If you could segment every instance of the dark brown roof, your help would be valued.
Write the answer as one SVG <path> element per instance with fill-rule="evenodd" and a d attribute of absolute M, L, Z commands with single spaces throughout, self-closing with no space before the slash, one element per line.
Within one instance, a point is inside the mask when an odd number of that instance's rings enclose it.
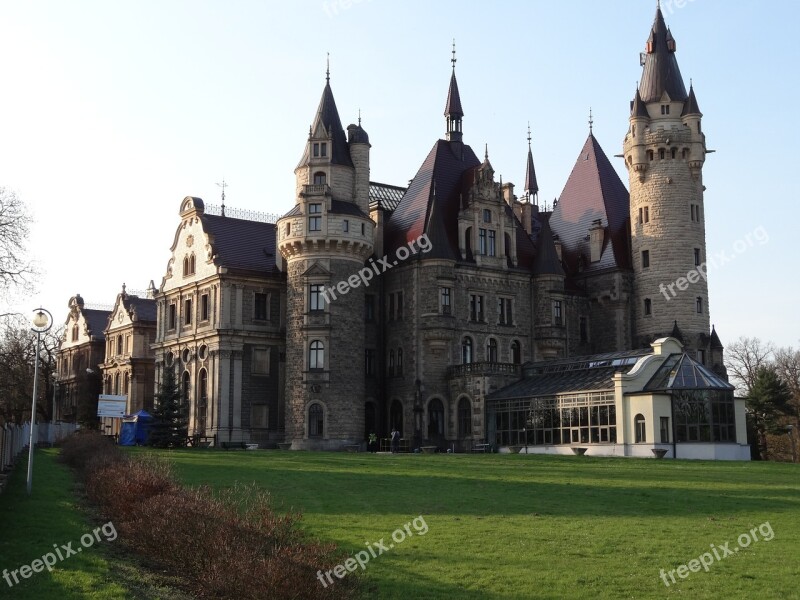
<path fill-rule="evenodd" d="M 331 201 L 331 208 L 330 213 L 337 214 L 351 215 L 360 217 L 369 218 L 368 216 L 364 214 L 358 206 L 351 202 L 350 202 L 333 199 Z"/>
<path fill-rule="evenodd" d="M 407 188 L 374 182 L 369 182 L 369 194 L 370 210 L 379 207 L 387 211 L 392 211 L 396 209 L 407 189 Z"/>
<path fill-rule="evenodd" d="M 635 117 L 648 117 L 649 119 L 649 114 L 647 110 L 646 105 L 642 99 L 641 95 L 637 87 L 635 97 L 631 104 L 631 115 Z"/>
<path fill-rule="evenodd" d="M 276 224 L 205 214 L 201 217 L 205 232 L 210 235 L 217 265 L 235 269 L 268 273 L 277 273 L 275 254 L 276 250 Z"/>
<path fill-rule="evenodd" d="M 460 96 L 454 69 L 453 70 L 450 82 L 444 115 L 458 116 L 463 117 L 464 113 L 461 104 Z"/>
<path fill-rule="evenodd" d="M 549 219 L 543 219 L 540 231 L 537 240 L 537 252 L 534 260 L 532 269 L 534 274 L 541 275 L 565 275 L 555 247 L 553 235 L 549 223 Z"/>
<path fill-rule="evenodd" d="M 558 235 L 562 243 L 563 260 L 570 275 L 578 271 L 580 256 L 584 256 L 584 270 L 596 270 L 608 268 L 631 268 L 629 244 L 629 194 L 595 137 L 591 133 L 584 145 L 549 221 L 553 233 Z M 605 228 L 605 240 L 600 261 L 589 264 L 590 255 L 588 238 L 590 226 L 599 219 Z"/>
<path fill-rule="evenodd" d="M 139 322 L 151 322 L 155 323 L 157 319 L 156 306 L 156 301 L 153 299 L 145 298 L 141 298 L 137 296 L 127 296 L 123 301 L 126 308 L 129 310 L 134 309 Z"/>
<path fill-rule="evenodd" d="M 691 84 L 688 98 L 685 103 L 683 111 L 681 116 L 691 115 L 695 114 L 703 116 L 699 108 L 695 94 Z"/>
<path fill-rule="evenodd" d="M 90 335 L 99 340 L 104 340 L 105 336 L 104 331 L 111 313 L 111 311 L 81 308 L 81 312 L 87 324 L 87 327 Z"/>
<path fill-rule="evenodd" d="M 539 190 L 534 165 L 530 143 L 530 140 L 528 150 L 525 183 L 524 191 L 534 194 L 538 193 Z"/>
<path fill-rule="evenodd" d="M 429 234 L 436 233 L 437 240 L 431 239 L 432 249 L 425 257 L 459 260 L 457 217 L 459 211 L 463 175 L 468 170 L 479 165 L 480 161 L 469 146 L 461 143 L 437 140 L 406 191 L 386 225 L 386 249 L 391 252 L 417 238 L 433 226 Z"/>
<path fill-rule="evenodd" d="M 311 128 L 312 132 L 317 130 L 319 124 L 323 125 L 328 134 L 332 136 L 331 163 L 346 166 L 353 167 L 348 144 L 331 89 L 330 83 L 327 82 L 323 91 L 316 115 Z M 307 164 L 309 157 L 309 145 L 307 144 L 298 166 Z"/>
<path fill-rule="evenodd" d="M 669 49 L 668 40 L 672 43 L 674 49 L 674 40 L 666 25 L 660 8 L 658 8 L 648 41 L 650 48 L 647 52 L 640 87 L 642 99 L 647 103 L 659 101 L 665 91 L 673 101 L 685 101 L 687 97 L 685 86 L 681 76 L 674 50 Z"/>

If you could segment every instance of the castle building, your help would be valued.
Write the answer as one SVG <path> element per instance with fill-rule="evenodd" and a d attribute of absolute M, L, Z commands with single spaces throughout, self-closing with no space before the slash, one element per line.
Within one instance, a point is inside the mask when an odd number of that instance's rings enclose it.
<path fill-rule="evenodd" d="M 553 210 L 542 210 L 529 131 L 525 181 L 518 196 L 514 185 L 497 179 L 486 148 L 481 157 L 468 145 L 454 52 L 444 111 L 444 135 L 435 141 L 406 188 L 370 181 L 370 139 L 361 122 L 343 127 L 328 74 L 305 141 L 299 140 L 294 205 L 281 218 L 267 219 L 231 212 L 207 206 L 200 198 L 185 197 L 166 272 L 156 294 L 155 378 L 167 368 L 175 369 L 190 413 L 190 434 L 273 447 L 280 442 L 293 449 L 330 450 L 360 447 L 373 432 L 384 439 L 393 428 L 401 431 L 401 447 L 464 451 L 486 444 L 544 452 L 568 452 L 577 445 L 592 454 L 647 455 L 653 451 L 675 457 L 740 458 L 745 456 L 744 408 L 725 379 L 720 341 L 709 319 L 702 170 L 707 151 L 695 89 L 686 90 L 676 59 L 676 44 L 659 8 L 642 56 L 643 73 L 633 100 L 622 155 L 630 180 L 626 189 L 591 129 Z"/>
<path fill-rule="evenodd" d="M 155 342 L 156 322 L 156 303 L 152 296 L 155 291 L 151 282 L 151 287 L 143 298 L 136 294 L 128 293 L 124 284 L 109 315 L 105 331 L 105 360 L 99 365 L 102 375 L 104 394 L 122 395 L 127 397 L 125 414 L 130 415 L 142 410 L 151 411 L 153 407 L 155 385 L 154 356 L 151 346 Z M 119 435 L 121 424 L 119 419 L 111 418 L 102 418 L 101 429 L 106 434 Z"/>

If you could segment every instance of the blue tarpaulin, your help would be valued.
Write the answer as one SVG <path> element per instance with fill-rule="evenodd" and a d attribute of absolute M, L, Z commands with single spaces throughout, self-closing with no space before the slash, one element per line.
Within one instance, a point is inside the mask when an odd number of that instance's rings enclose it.
<path fill-rule="evenodd" d="M 125 416 L 123 419 L 122 427 L 120 432 L 119 445 L 126 446 L 142 445 L 146 444 L 150 428 L 153 418 L 148 412 L 142 410 L 134 414 Z"/>

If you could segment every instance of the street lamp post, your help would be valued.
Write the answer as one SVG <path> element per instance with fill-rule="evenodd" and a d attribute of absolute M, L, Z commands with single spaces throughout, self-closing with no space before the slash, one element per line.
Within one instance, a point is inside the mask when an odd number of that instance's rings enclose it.
<path fill-rule="evenodd" d="M 32 411 L 30 427 L 29 450 L 27 477 L 27 494 L 30 495 L 32 490 L 32 478 L 33 458 L 35 443 L 36 421 L 36 405 L 38 386 L 38 377 L 40 356 L 41 336 L 51 328 L 52 324 L 52 316 L 47 310 L 40 307 L 34 311 L 35 314 L 32 320 L 32 331 L 36 333 L 37 339 L 35 359 L 34 379 L 32 401 Z"/>
<path fill-rule="evenodd" d="M 53 394 L 52 405 L 51 420 L 53 426 L 56 422 L 56 399 L 58 383 L 58 374 L 54 372 L 52 375 L 53 385 Z"/>

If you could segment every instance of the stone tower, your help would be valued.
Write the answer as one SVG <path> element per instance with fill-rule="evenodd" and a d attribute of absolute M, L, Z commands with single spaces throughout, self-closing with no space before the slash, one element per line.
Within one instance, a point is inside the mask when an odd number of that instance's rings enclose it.
<path fill-rule="evenodd" d="M 336 449 L 363 442 L 365 382 L 363 364 L 365 351 L 364 286 L 358 271 L 366 271 L 365 262 L 374 252 L 374 224 L 368 215 L 369 171 L 369 139 L 361 124 L 349 126 L 346 138 L 334 100 L 328 74 L 319 107 L 310 131 L 303 156 L 296 169 L 296 206 L 276 223 L 278 244 L 287 275 L 286 390 L 287 413 L 286 432 L 293 449 Z"/>
<path fill-rule="evenodd" d="M 630 197 L 631 249 L 634 272 L 634 346 L 644 346 L 657 337 L 668 335 L 678 327 L 688 351 L 696 351 L 699 358 L 705 362 L 710 343 L 709 308 L 707 279 L 702 170 L 707 150 L 701 126 L 701 114 L 692 86 L 687 93 L 676 59 L 676 42 L 666 24 L 659 6 L 641 61 L 643 68 L 642 78 L 631 105 L 630 126 L 624 141 L 624 156 L 629 176 Z"/>

